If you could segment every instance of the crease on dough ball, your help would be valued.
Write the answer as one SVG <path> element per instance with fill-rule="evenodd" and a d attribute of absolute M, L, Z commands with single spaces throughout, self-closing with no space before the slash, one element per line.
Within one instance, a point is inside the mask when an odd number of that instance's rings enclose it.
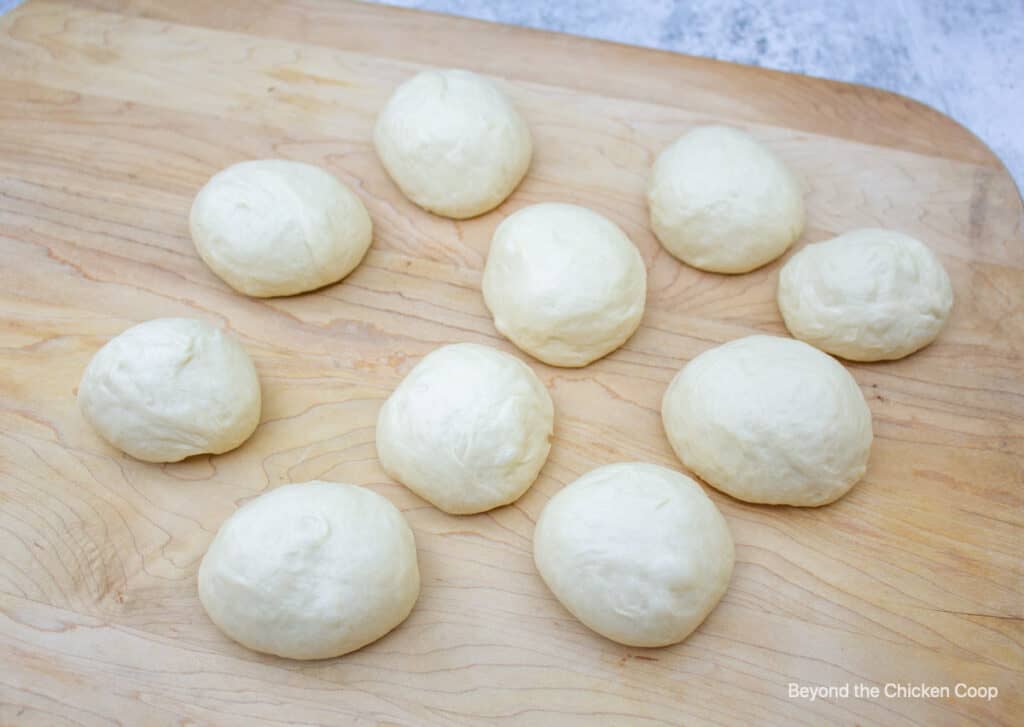
<path fill-rule="evenodd" d="M 388 500 L 365 488 L 347 484 L 315 481 L 279 487 L 248 502 L 223 523 L 202 560 L 197 577 L 200 602 L 213 622 L 230 638 L 253 650 L 294 659 L 323 659 L 346 654 L 380 638 L 400 624 L 410 613 L 419 594 L 420 582 L 414 537 L 404 517 Z"/>
<path fill-rule="evenodd" d="M 509 196 L 525 175 L 532 157 L 532 140 L 528 127 L 520 114 L 496 85 L 482 76 L 461 69 L 441 69 L 422 72 L 398 86 L 377 119 L 374 131 L 374 141 L 377 153 L 389 175 L 407 198 L 428 211 L 455 219 L 471 218 L 493 209 Z"/>
<path fill-rule="evenodd" d="M 722 126 L 702 126 L 683 135 L 661 153 L 656 160 L 648 186 L 648 202 L 652 227 L 661 244 L 675 257 L 694 267 L 713 272 L 735 274 L 749 272 L 779 257 L 802 234 L 805 218 L 802 192 L 796 178 L 779 158 L 749 135 L 734 128 Z"/>
<path fill-rule="evenodd" d="M 372 222 L 362 201 L 334 176 L 317 166 L 293 161 L 275 159 L 246 161 L 232 165 L 214 175 L 195 197 L 190 213 L 190 230 L 197 252 L 214 273 L 240 293 L 258 297 L 288 296 L 310 291 L 341 280 L 358 266 L 372 242 Z"/>
<path fill-rule="evenodd" d="M 536 479 L 550 451 L 554 411 L 549 392 L 530 367 L 513 356 L 483 345 L 460 343 L 437 348 L 416 365 L 385 402 L 378 417 L 376 443 L 380 461 L 388 475 L 447 513 L 460 514 L 483 512 L 517 500 Z"/>
<path fill-rule="evenodd" d="M 805 343 L 791 339 L 758 335 L 738 339 L 705 351 L 685 365 L 675 377 L 664 395 L 662 406 L 663 423 L 671 445 L 683 464 L 711 485 L 736 498 L 754 503 L 811 506 L 827 505 L 845 494 L 865 474 L 873 435 L 870 412 L 858 384 L 840 363 Z"/>
<path fill-rule="evenodd" d="M 547 364 L 569 367 L 582 367 L 620 347 L 636 330 L 642 318 L 646 299 L 646 269 L 638 249 L 616 224 L 584 207 L 559 203 L 542 203 L 523 208 L 504 220 L 494 232 L 484 271 L 482 289 L 485 302 L 493 316 L 496 328 L 522 350 Z"/>
<path fill-rule="evenodd" d="M 133 326 L 108 342 L 93 356 L 84 373 L 78 390 L 78 403 L 84 417 L 107 442 L 139 460 L 151 462 L 174 462 L 200 453 L 220 454 L 239 446 L 254 432 L 260 418 L 261 394 L 257 374 L 248 354 L 233 337 L 204 320 L 162 317 Z"/>
<path fill-rule="evenodd" d="M 777 300 L 787 327 L 794 336 L 832 354 L 856 361 L 898 360 L 932 343 L 943 327 L 953 307 L 953 290 L 947 273 L 932 251 L 915 238 L 890 230 L 868 228 L 853 231 L 820 243 L 808 245 L 794 255 L 780 271 Z"/>
<path fill-rule="evenodd" d="M 534 560 L 543 579 L 561 603 L 586 626 L 612 640 L 632 646 L 655 647 L 680 642 L 702 623 L 727 590 L 734 564 L 734 545 L 724 517 L 698 484 L 679 472 L 646 463 L 620 463 L 597 468 L 562 489 L 547 503 L 538 520 L 534 536 Z"/>

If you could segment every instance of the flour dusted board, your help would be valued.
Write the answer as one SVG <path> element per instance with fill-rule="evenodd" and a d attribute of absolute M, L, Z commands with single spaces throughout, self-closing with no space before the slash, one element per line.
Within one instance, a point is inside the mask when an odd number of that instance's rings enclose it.
<path fill-rule="evenodd" d="M 472 21 L 340 2 L 30 2 L 0 21 L 0 724 L 328 723 L 543 723 L 1009 724 L 1024 706 L 1021 461 L 1024 456 L 1024 251 L 1020 197 L 1003 168 L 977 140 L 946 118 L 904 99 L 864 88 Z M 550 495 L 585 471 L 616 460 L 643 460 L 677 467 L 660 426 L 659 397 L 678 366 L 712 345 L 753 332 L 784 333 L 773 298 L 779 262 L 744 277 L 724 277 L 688 269 L 660 250 L 647 228 L 642 189 L 654 153 L 689 126 L 712 120 L 744 127 L 785 159 L 806 183 L 809 224 L 801 245 L 859 226 L 888 225 L 925 239 L 941 256 L 953 280 L 958 305 L 937 344 L 901 362 L 850 366 L 873 411 L 876 441 L 867 478 L 839 503 L 819 511 L 756 507 L 711 493 L 734 529 L 738 561 L 731 589 L 707 622 L 686 643 L 657 651 L 620 647 L 589 632 L 558 605 L 536 575 L 529 552 L 533 522 Z M 513 349 L 497 336 L 478 291 L 489 236 L 497 222 L 524 205 L 548 199 L 584 204 L 618 222 L 640 247 L 649 271 L 649 307 L 642 327 L 623 349 L 584 370 L 562 370 L 531 364 L 551 390 L 557 409 L 555 448 L 538 482 L 519 503 L 479 517 L 447 517 L 387 479 L 376 460 L 372 433 L 380 402 L 416 361 L 439 344 L 469 340 Z M 425 588 L 411 619 L 385 639 L 339 660 L 297 664 L 254 654 L 226 640 L 205 617 L 194 593 L 197 563 L 217 527 L 237 505 L 272 486 L 316 477 L 369 485 L 404 510 L 416 533 Z M 264 422 L 237 452 L 164 466 L 136 463 L 105 446 L 78 416 L 73 397 L 81 370 L 99 345 L 134 322 L 166 315 L 203 316 L 231 329 L 251 351 L 265 386 Z M 270 155 L 322 164 L 357 191 L 375 219 L 375 244 L 363 265 L 342 284 L 296 298 L 259 301 L 236 295 L 201 264 L 187 235 L 191 196 L 214 170 L 241 159 Z M 536 161 L 523 186 L 493 214 L 459 223 L 429 216 L 402 199 L 375 159 L 369 141 L 374 114 L 395 84 L 423 65 L 458 65 L 501 77 L 535 133 Z M 789 682 L 811 685 L 911 683 L 996 685 L 999 699 L 792 700 Z"/>

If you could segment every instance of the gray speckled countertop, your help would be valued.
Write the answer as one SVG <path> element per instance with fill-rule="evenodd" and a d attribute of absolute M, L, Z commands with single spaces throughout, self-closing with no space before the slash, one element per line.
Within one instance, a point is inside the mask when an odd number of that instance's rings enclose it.
<path fill-rule="evenodd" d="M 391 4 L 582 35 L 880 87 L 915 98 L 945 112 L 980 136 L 1004 161 L 1020 188 L 1024 186 L 1024 136 L 1017 127 L 1024 117 L 1024 0 L 553 0 L 385 0 Z M 18 4 L 19 0 L 0 0 L 0 14 Z"/>
<path fill-rule="evenodd" d="M 875 86 L 903 94 L 942 110 L 981 137 L 1006 163 L 1019 188 L 1024 188 L 1024 136 L 1016 125 L 1024 121 L 1024 0 L 554 0 L 385 0 L 391 4 L 563 32 Z"/>

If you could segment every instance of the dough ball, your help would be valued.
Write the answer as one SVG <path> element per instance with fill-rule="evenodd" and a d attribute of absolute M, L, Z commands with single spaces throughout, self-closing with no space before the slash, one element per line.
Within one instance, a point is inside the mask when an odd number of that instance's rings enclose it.
<path fill-rule="evenodd" d="M 378 419 L 376 441 L 380 461 L 387 474 L 444 511 L 455 514 L 480 513 L 515 501 L 531 486 L 547 458 L 553 429 L 553 403 L 544 385 L 527 365 L 510 355 L 483 345 L 464 343 L 444 346 L 428 354 L 405 378 L 383 405 Z"/>
<path fill-rule="evenodd" d="M 611 221 L 581 206 L 546 202 L 521 209 L 502 222 L 494 233 L 484 272 L 482 286 L 485 303 L 493 315 L 496 328 L 522 350 L 553 366 L 581 367 L 615 350 L 634 333 L 643 315 L 646 293 L 646 271 L 640 253 L 623 231 Z"/>
<path fill-rule="evenodd" d="M 295 659 L 324 659 L 348 653 L 377 640 L 399 625 L 410 613 L 419 594 L 420 582 L 414 537 L 402 514 L 386 499 L 363 487 L 315 481 L 279 487 L 248 502 L 223 523 L 203 559 L 198 572 L 199 599 L 210 618 L 226 635 L 249 649 Z"/>
<path fill-rule="evenodd" d="M 663 246 L 674 256 L 693 267 L 720 273 L 744 273 L 759 267 L 778 257 L 801 235 L 804 225 L 804 208 L 800 186 L 783 162 L 750 136 L 736 129 L 720 126 L 704 126 L 685 134 L 661 153 L 655 163 L 648 190 L 648 200 L 653 230 Z"/>
<path fill-rule="evenodd" d="M 92 358 L 79 385 L 78 404 L 86 420 L 113 446 L 140 460 L 151 462 L 175 462 L 190 456 L 205 453 L 219 454 L 238 447 L 253 433 L 260 419 L 261 393 L 256 371 L 247 353 L 234 338 L 204 320 L 162 317 L 134 326 L 108 342 Z"/>
<path fill-rule="evenodd" d="M 935 255 L 922 242 L 901 233 L 879 229 L 861 229 L 827 241 L 807 246 L 792 257 L 780 271 L 777 301 L 788 329 L 794 336 L 830 353 L 855 361 L 876 361 L 902 358 L 931 343 L 945 324 L 953 305 L 953 291 L 948 275 Z"/>
<path fill-rule="evenodd" d="M 585 625 L 608 638 L 629 646 L 654 647 L 681 642 L 701 623 L 724 595 L 734 566 L 734 547 L 728 526 L 715 505 L 694 481 L 676 471 L 646 463 L 619 463 L 595 469 L 559 491 L 542 511 L 534 533 L 534 560 L 543 579 L 561 603 Z"/>
<path fill-rule="evenodd" d="M 344 184 L 323 169 L 309 164 L 283 160 L 261 160 L 236 163 L 213 176 L 196 196 L 191 209 L 189 228 L 198 253 L 215 274 L 241 293 L 258 297 L 287 296 L 316 289 L 344 278 L 360 263 L 372 241 L 372 222 L 363 204 Z"/>
<path fill-rule="evenodd" d="M 663 423 L 671 444 L 683 464 L 716 488 L 742 500 L 756 503 L 813 506 L 828 504 L 845 494 L 865 473 L 872 440 L 871 414 L 859 387 L 847 370 L 831 357 L 804 343 L 786 338 L 757 335 L 739 339 L 703 352 L 682 368 L 669 386 L 662 403 Z"/>
<path fill-rule="evenodd" d="M 459 219 L 474 217 L 494 208 L 507 198 L 525 175 L 532 155 L 532 139 L 525 121 L 499 89 L 486 78 L 464 70 L 447 69 L 421 72 L 397 88 L 378 118 L 374 133 L 375 147 L 385 169 L 406 197 L 422 208 L 443 216 Z"/>

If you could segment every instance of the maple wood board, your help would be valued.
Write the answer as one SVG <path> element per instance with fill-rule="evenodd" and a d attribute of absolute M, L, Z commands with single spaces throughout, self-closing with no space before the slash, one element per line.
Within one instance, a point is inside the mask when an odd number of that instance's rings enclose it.
<path fill-rule="evenodd" d="M 0 19 L 0 723 L 12 725 L 385 723 L 402 724 L 1010 724 L 1024 709 L 1022 493 L 1024 446 L 1024 255 L 1021 198 L 1003 166 L 976 138 L 936 111 L 882 91 L 595 41 L 401 10 L 324 0 L 284 2 L 30 2 Z M 871 406 L 876 436 L 867 477 L 842 500 L 821 510 L 748 505 L 710 491 L 734 531 L 738 560 L 729 592 L 707 620 L 685 643 L 662 649 L 629 649 L 595 635 L 570 616 L 544 587 L 531 561 L 531 534 L 539 511 L 558 489 L 596 466 L 631 459 L 678 467 L 659 423 L 661 394 L 680 365 L 712 346 L 754 332 L 786 335 L 774 298 L 780 260 L 746 276 L 717 276 L 683 266 L 659 247 L 649 230 L 643 192 L 654 155 L 683 131 L 708 121 L 733 124 L 754 134 L 791 166 L 806 189 L 808 229 L 796 248 L 861 226 L 890 226 L 923 239 L 939 254 L 953 281 L 957 305 L 937 343 L 900 362 L 849 365 Z M 557 427 L 551 456 L 534 488 L 513 505 L 470 518 L 444 515 L 386 477 L 375 455 L 374 424 L 383 399 L 422 356 L 445 342 L 473 341 L 516 352 L 496 333 L 479 291 L 491 231 L 512 211 L 543 200 L 581 203 L 618 222 L 640 248 L 650 275 L 644 324 L 622 349 L 583 370 L 557 369 L 528 360 L 555 398 Z M 367 485 L 400 507 L 416 532 L 423 592 L 409 620 L 385 638 L 343 658 L 303 664 L 249 652 L 221 635 L 201 610 L 194 582 L 199 561 L 220 523 L 242 503 L 274 486 L 317 478 Z M 136 462 L 105 445 L 78 414 L 74 392 L 87 361 L 104 342 L 134 323 L 160 316 L 202 316 L 233 331 L 253 355 L 265 392 L 262 422 L 252 439 L 235 452 L 162 466 Z M 344 282 L 304 296 L 259 301 L 236 294 L 204 267 L 188 238 L 187 215 L 194 194 L 214 171 L 242 159 L 286 157 L 323 165 L 359 193 L 375 221 L 375 241 L 364 263 Z M 370 142 L 373 119 L 394 86 L 424 66 L 461 66 L 498 77 L 533 129 L 536 156 L 526 180 L 503 206 L 480 218 L 456 223 L 425 213 L 401 197 L 375 157 Z M 791 699 L 787 685 L 995 685 L 998 699 Z"/>

